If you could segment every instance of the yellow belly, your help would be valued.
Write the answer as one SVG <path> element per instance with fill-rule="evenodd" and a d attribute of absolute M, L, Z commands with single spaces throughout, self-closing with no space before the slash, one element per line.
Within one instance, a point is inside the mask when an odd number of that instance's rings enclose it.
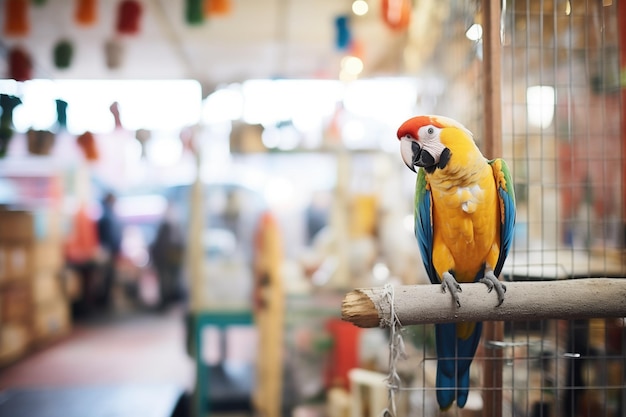
<path fill-rule="evenodd" d="M 434 248 L 443 245 L 449 253 L 444 250 L 433 250 L 433 263 L 439 275 L 448 270 L 453 270 L 456 279 L 460 282 L 472 282 L 483 265 L 487 262 L 493 247 L 499 243 L 499 211 L 495 185 L 492 180 L 481 187 L 452 187 L 443 191 L 433 190 L 433 208 Z"/>

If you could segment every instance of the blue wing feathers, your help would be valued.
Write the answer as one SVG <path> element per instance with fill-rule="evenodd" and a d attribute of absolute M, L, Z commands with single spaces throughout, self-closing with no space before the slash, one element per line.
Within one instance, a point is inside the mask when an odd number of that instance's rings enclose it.
<path fill-rule="evenodd" d="M 440 283 L 439 279 L 432 263 L 433 233 L 433 229 L 431 213 L 431 192 L 427 189 L 426 184 L 425 172 L 421 168 L 417 174 L 415 205 L 415 234 L 419 246 L 421 257 L 429 279 L 431 283 L 435 284 Z"/>
<path fill-rule="evenodd" d="M 497 189 L 502 212 L 504 216 L 501 220 L 500 243 L 500 255 L 494 270 L 495 275 L 499 276 L 502 270 L 505 261 L 511 248 L 514 234 L 514 229 L 516 213 L 515 204 L 515 198 L 514 187 L 511 174 L 506 163 L 503 159 L 496 159 L 489 162 L 492 167 L 496 181 Z M 504 186 L 497 180 L 499 176 L 503 176 L 505 184 Z M 494 162 L 499 161 L 500 170 L 498 171 L 498 165 Z"/>

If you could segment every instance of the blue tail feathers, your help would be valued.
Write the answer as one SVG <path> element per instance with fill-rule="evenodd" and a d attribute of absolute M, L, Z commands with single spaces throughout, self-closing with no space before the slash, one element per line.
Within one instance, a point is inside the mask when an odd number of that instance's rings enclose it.
<path fill-rule="evenodd" d="M 437 399 L 440 409 L 445 410 L 450 408 L 456 397 L 457 406 L 461 408 L 465 405 L 468 397 L 470 380 L 470 366 L 480 339 L 482 327 L 482 323 L 476 323 L 474 330 L 467 339 L 457 338 L 456 323 L 435 324 L 436 347 L 438 360 L 436 384 L 437 390 Z"/>

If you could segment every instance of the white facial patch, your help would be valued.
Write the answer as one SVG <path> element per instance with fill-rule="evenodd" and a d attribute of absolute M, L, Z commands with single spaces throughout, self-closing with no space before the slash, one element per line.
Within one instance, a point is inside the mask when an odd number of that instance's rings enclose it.
<path fill-rule="evenodd" d="M 439 162 L 441 155 L 446 147 L 441 143 L 440 138 L 440 133 L 442 129 L 436 127 L 432 125 L 427 125 L 421 127 L 418 131 L 419 145 L 425 150 L 434 158 L 436 164 Z"/>

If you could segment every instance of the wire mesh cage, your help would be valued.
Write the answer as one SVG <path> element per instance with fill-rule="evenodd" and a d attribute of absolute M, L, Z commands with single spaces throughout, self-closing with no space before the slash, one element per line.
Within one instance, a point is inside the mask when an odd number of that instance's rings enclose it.
<path fill-rule="evenodd" d="M 608 0 L 506 0 L 499 4 L 500 24 L 494 31 L 502 45 L 496 56 L 488 56 L 475 25 L 483 23 L 485 1 L 446 2 L 449 13 L 436 50 L 429 61 L 433 68 L 446 68 L 440 72 L 450 86 L 438 98 L 423 105 L 425 113 L 445 114 L 462 121 L 475 135 L 480 148 L 488 132 L 484 125 L 484 60 L 497 60 L 501 78 L 499 97 L 502 119 L 501 156 L 510 164 L 516 189 L 517 215 L 514 243 L 501 278 L 510 281 L 537 281 L 626 276 L 625 237 L 626 201 L 625 182 L 624 101 L 623 67 L 626 62 L 626 4 Z M 433 325 L 405 326 L 401 331 L 407 358 L 392 364 L 402 380 L 400 414 L 424 416 L 450 415 L 471 416 L 626 416 L 626 328 L 623 317 L 610 318 L 520 321 L 495 324 L 497 330 L 483 336 L 471 368 L 470 396 L 465 407 L 440 411 L 435 398 L 436 357 Z"/>

